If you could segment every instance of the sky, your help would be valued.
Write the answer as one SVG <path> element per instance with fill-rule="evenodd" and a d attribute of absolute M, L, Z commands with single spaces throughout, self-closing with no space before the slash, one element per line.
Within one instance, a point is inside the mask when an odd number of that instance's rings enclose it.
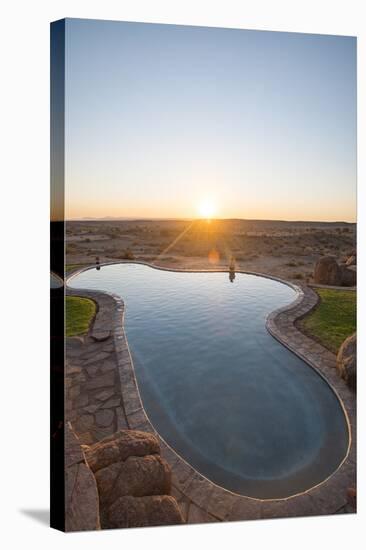
<path fill-rule="evenodd" d="M 65 43 L 65 207 L 67 219 L 95 217 L 194 218 L 209 212 L 213 217 L 224 218 L 338 221 L 356 221 L 356 39 L 351 37 L 89 20 L 67 19 Z"/>

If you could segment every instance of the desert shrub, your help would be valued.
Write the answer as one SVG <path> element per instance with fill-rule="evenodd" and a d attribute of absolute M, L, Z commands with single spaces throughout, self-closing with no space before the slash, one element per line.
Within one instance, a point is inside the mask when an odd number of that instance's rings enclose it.
<path fill-rule="evenodd" d="M 68 243 L 66 246 L 66 254 L 69 254 L 76 251 L 77 247 L 76 244 L 72 243 Z"/>
<path fill-rule="evenodd" d="M 178 260 L 173 256 L 163 256 L 158 260 L 161 262 L 173 262 Z"/>
<path fill-rule="evenodd" d="M 156 258 L 155 256 L 147 255 L 142 255 L 144 256 L 140 256 L 143 260 L 149 262 L 155 260 Z"/>
<path fill-rule="evenodd" d="M 289 267 L 296 267 L 297 265 L 297 263 L 293 261 L 289 261 L 291 262 L 287 262 L 285 265 Z"/>
<path fill-rule="evenodd" d="M 123 252 L 122 257 L 122 259 L 126 259 L 131 260 L 135 259 L 135 257 L 132 251 L 128 248 Z"/>
<path fill-rule="evenodd" d="M 165 237 L 169 237 L 172 233 L 172 231 L 168 229 L 164 229 L 160 230 L 160 236 Z"/>
<path fill-rule="evenodd" d="M 294 274 L 293 278 L 296 279 L 302 279 L 304 278 L 302 273 L 297 273 L 295 274 Z"/>

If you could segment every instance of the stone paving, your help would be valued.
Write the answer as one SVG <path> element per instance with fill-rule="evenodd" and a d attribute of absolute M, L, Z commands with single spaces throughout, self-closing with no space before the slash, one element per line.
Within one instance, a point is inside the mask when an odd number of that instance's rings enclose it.
<path fill-rule="evenodd" d="M 125 414 L 119 377 L 116 367 L 117 360 L 113 335 L 115 302 L 113 298 L 102 293 L 90 293 L 83 291 L 82 295 L 94 299 L 98 306 L 97 314 L 91 330 L 86 336 L 66 338 L 65 400 L 66 421 L 70 421 L 82 444 L 92 444 L 120 429 L 129 428 Z M 80 294 L 68 289 L 68 294 L 75 295 Z"/>
<path fill-rule="evenodd" d="M 68 339 L 67 345 L 66 394 L 66 405 L 67 415 L 82 443 L 93 443 L 121 428 L 137 429 L 153 433 L 160 438 L 161 454 L 170 464 L 172 471 L 172 494 L 177 500 L 187 523 L 199 523 L 281 517 L 291 517 L 332 514 L 347 510 L 347 490 L 356 484 L 355 413 L 355 396 L 338 376 L 335 367 L 335 356 L 297 330 L 293 323 L 316 306 L 317 296 L 309 287 L 300 288 L 290 284 L 299 294 L 293 305 L 271 313 L 267 320 L 267 328 L 272 335 L 298 355 L 325 378 L 339 397 L 349 423 L 351 439 L 347 457 L 334 474 L 317 486 L 303 493 L 285 499 L 261 500 L 238 495 L 214 484 L 196 471 L 170 448 L 155 430 L 148 418 L 141 401 L 132 361 L 124 329 L 124 303 L 118 295 L 87 290 L 77 291 L 68 289 L 68 293 L 93 298 L 99 307 L 91 332 L 86 337 Z"/>

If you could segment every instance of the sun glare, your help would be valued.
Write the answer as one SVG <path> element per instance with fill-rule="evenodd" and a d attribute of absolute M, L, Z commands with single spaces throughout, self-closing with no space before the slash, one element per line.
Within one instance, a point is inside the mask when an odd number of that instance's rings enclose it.
<path fill-rule="evenodd" d="M 216 208 L 213 202 L 209 200 L 204 200 L 206 201 L 202 201 L 198 208 L 198 210 L 200 217 L 206 219 L 210 219 L 214 216 L 216 212 Z"/>

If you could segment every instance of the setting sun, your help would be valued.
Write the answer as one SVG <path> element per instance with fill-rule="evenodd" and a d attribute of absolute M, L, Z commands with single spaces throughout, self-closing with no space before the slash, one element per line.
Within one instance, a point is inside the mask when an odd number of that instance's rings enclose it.
<path fill-rule="evenodd" d="M 208 200 L 203 200 L 200 204 L 198 208 L 199 215 L 203 218 L 208 219 L 210 219 L 215 215 L 216 211 L 216 207 L 212 201 Z"/>

